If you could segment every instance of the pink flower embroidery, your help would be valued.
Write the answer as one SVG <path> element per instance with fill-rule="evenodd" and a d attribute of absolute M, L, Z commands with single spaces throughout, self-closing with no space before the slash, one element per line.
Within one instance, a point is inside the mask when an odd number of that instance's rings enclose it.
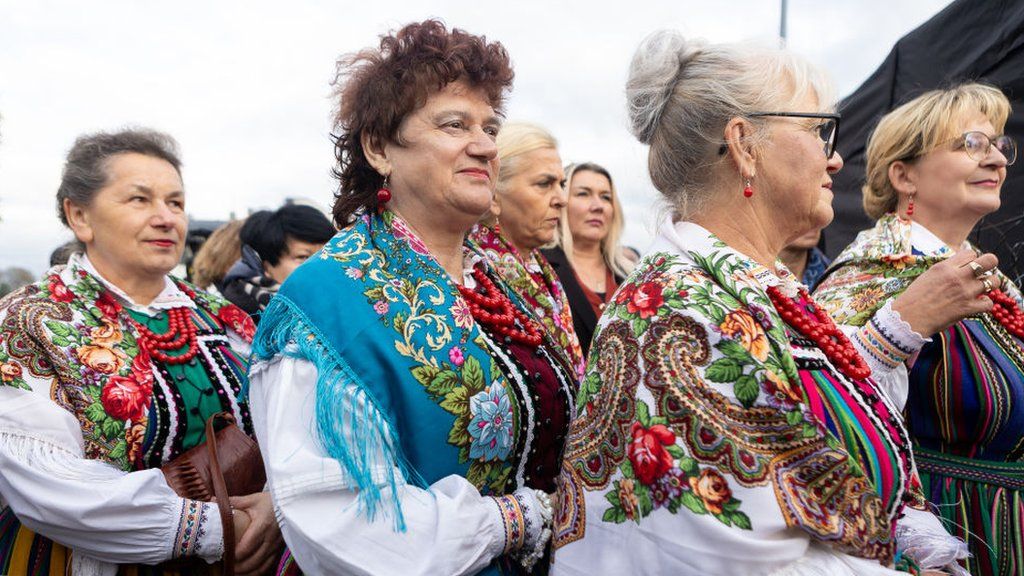
<path fill-rule="evenodd" d="M 460 367 L 464 364 L 465 360 L 463 353 L 460 347 L 452 347 L 449 351 L 449 358 L 455 367 Z"/>

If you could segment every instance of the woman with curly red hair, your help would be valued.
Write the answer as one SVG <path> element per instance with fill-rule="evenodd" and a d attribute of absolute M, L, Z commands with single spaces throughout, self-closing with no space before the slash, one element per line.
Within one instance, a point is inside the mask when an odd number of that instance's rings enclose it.
<path fill-rule="evenodd" d="M 340 185 L 333 211 L 340 232 L 287 279 L 264 312 L 254 344 L 256 363 L 251 371 L 253 415 L 284 537 L 300 569 L 314 574 L 451 574 L 544 572 L 551 517 L 551 502 L 577 381 L 569 358 L 466 236 L 492 203 L 498 166 L 495 140 L 501 125 L 500 109 L 514 74 L 503 46 L 432 20 L 410 25 L 382 38 L 379 48 L 365 50 L 339 62 L 336 152 Z"/>

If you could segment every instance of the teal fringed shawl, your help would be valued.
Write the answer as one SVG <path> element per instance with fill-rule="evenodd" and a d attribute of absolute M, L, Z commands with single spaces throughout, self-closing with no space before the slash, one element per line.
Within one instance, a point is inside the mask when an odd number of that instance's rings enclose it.
<path fill-rule="evenodd" d="M 320 444 L 351 479 L 347 487 L 358 490 L 360 507 L 372 519 L 383 505 L 400 531 L 405 527 L 395 489 L 401 482 L 425 487 L 450 474 L 463 475 L 485 493 L 503 494 L 514 489 L 513 467 L 523 455 L 521 392 L 500 371 L 456 286 L 406 225 L 390 212 L 365 216 L 341 232 L 289 277 L 263 314 L 253 346 L 254 359 L 265 360 L 281 354 L 313 362 L 319 372 L 316 388 L 316 430 Z M 500 420 L 505 427 L 488 436 L 469 424 L 484 410 L 507 410 Z"/>

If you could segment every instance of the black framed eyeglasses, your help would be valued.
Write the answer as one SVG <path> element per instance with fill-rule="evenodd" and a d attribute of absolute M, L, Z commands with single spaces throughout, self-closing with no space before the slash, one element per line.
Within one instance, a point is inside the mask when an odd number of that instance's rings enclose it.
<path fill-rule="evenodd" d="M 990 136 L 980 131 L 968 131 L 955 141 L 955 149 L 963 148 L 971 159 L 980 162 L 988 156 L 993 145 L 1005 158 L 1008 166 L 1014 164 L 1017 156 L 1017 148 L 1015 140 L 1007 135 Z"/>
<path fill-rule="evenodd" d="M 792 112 L 754 112 L 746 115 L 752 117 L 773 117 L 804 118 L 821 119 L 823 122 L 816 127 L 818 133 L 824 144 L 823 149 L 827 159 L 831 159 L 835 153 L 838 136 L 841 115 L 837 113 L 814 113 Z"/>

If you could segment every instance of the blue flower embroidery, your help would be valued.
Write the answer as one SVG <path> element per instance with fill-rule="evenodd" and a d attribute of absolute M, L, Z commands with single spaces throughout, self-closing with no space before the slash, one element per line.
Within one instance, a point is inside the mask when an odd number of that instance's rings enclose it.
<path fill-rule="evenodd" d="M 511 449 L 512 441 L 512 411 L 510 401 L 504 388 L 499 385 L 493 385 L 488 389 L 478 393 L 470 398 L 469 404 L 472 417 L 468 432 L 473 439 L 469 453 L 472 459 L 494 460 L 504 460 Z"/>

